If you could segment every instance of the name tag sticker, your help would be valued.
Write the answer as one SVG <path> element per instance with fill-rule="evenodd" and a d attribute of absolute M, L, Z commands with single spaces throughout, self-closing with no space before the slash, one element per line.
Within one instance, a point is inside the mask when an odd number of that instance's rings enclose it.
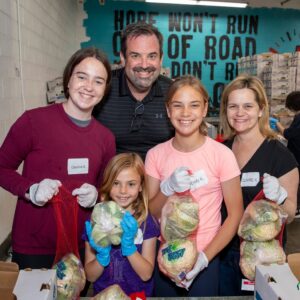
<path fill-rule="evenodd" d="M 68 167 L 67 165 L 69 175 L 80 174 L 88 174 L 89 168 L 89 162 L 88 158 L 71 158 L 73 159 L 68 159 Z"/>
<path fill-rule="evenodd" d="M 192 174 L 192 177 L 191 190 L 195 190 L 200 187 L 208 184 L 208 179 L 206 174 L 203 170 L 199 170 Z"/>
<path fill-rule="evenodd" d="M 257 185 L 259 183 L 260 179 L 259 172 L 250 172 L 248 173 L 242 173 L 241 183 L 241 187 L 253 187 Z"/>
<path fill-rule="evenodd" d="M 255 286 L 255 282 L 253 281 L 251 281 L 247 279 L 242 279 L 241 286 L 241 290 L 250 291 L 254 291 Z"/>

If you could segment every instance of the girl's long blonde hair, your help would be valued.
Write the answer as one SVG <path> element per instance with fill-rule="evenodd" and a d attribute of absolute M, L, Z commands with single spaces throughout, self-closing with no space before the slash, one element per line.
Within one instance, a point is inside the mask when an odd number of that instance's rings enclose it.
<path fill-rule="evenodd" d="M 134 153 L 123 153 L 115 156 L 111 159 L 105 169 L 102 187 L 100 189 L 100 193 L 102 197 L 102 201 L 110 201 L 110 192 L 115 181 L 120 172 L 125 169 L 130 168 L 134 169 L 139 175 L 141 180 L 141 192 L 139 192 L 137 199 L 133 202 L 132 207 L 134 211 L 134 216 L 138 222 L 139 225 L 147 219 L 148 213 L 148 190 L 145 179 L 145 171 L 144 164 L 141 158 L 138 154 Z"/>

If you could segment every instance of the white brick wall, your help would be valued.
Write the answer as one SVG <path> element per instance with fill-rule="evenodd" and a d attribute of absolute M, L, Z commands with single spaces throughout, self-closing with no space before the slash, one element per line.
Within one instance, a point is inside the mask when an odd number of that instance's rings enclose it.
<path fill-rule="evenodd" d="M 84 40 L 82 28 L 83 10 L 78 0 L 0 0 L 0 145 L 10 127 L 25 109 L 46 105 L 46 82 L 60 75 L 70 55 L 80 48 L 80 43 Z M 16 197 L 0 188 L 0 245 L 10 231 L 16 202 Z M 22 81 L 23 83 L 23 96 L 22 93 Z M 18 58 L 21 52 L 21 60 Z M 20 23 L 20 36 L 19 30 Z"/>

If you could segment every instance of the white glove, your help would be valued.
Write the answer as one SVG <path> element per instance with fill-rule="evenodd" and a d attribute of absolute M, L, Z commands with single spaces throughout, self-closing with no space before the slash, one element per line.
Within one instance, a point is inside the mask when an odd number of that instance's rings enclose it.
<path fill-rule="evenodd" d="M 185 287 L 188 290 L 191 285 L 193 281 L 200 272 L 208 266 L 208 260 L 204 252 L 202 251 L 200 251 L 197 260 L 192 270 L 186 274 L 185 279 L 184 278 L 181 282 L 181 286 Z"/>
<path fill-rule="evenodd" d="M 58 193 L 59 189 L 59 188 L 62 184 L 59 180 L 45 179 L 38 183 L 34 184 L 30 187 L 29 192 L 29 197 L 32 203 L 39 206 L 44 206 L 52 197 Z"/>
<path fill-rule="evenodd" d="M 73 190 L 72 193 L 73 196 L 77 196 L 77 200 L 80 206 L 88 208 L 94 206 L 96 202 L 98 197 L 98 193 L 96 188 L 94 186 L 87 183 L 84 183 L 81 187 Z"/>
<path fill-rule="evenodd" d="M 280 205 L 281 204 L 282 204 L 287 197 L 287 192 L 280 184 L 277 178 L 265 173 L 263 176 L 263 191 L 265 195 L 266 198 L 275 202 Z"/>
<path fill-rule="evenodd" d="M 162 193 L 167 197 L 172 195 L 176 192 L 180 193 L 189 190 L 191 185 L 191 180 L 192 178 L 187 167 L 179 167 L 173 172 L 171 176 L 161 182 L 160 187 Z"/>

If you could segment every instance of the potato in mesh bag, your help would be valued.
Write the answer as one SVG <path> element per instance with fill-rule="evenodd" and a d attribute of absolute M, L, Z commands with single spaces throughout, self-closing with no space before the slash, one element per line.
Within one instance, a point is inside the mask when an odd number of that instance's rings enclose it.
<path fill-rule="evenodd" d="M 169 197 L 166 203 L 163 208 L 160 223 L 161 221 L 161 234 L 165 240 L 170 241 L 185 238 L 190 235 L 196 230 L 199 223 L 198 211 L 199 209 L 198 204 L 193 199 L 191 195 L 176 195 L 176 194 Z"/>
<path fill-rule="evenodd" d="M 176 281 L 180 281 L 185 277 L 186 273 L 190 271 L 193 267 L 196 261 L 198 253 L 197 252 L 196 246 L 193 240 L 185 239 L 181 239 L 163 243 L 159 250 L 158 260 L 160 268 L 166 271 L 168 277 Z"/>
<path fill-rule="evenodd" d="M 92 237 L 96 244 L 102 247 L 106 247 L 112 244 L 115 245 L 119 245 L 121 241 L 122 229 L 120 223 L 123 217 L 123 211 L 121 207 L 117 203 L 113 201 L 107 201 L 96 204 L 94 208 L 91 216 L 92 232 Z"/>
<path fill-rule="evenodd" d="M 73 254 L 69 253 L 62 258 L 53 268 L 56 269 L 57 279 L 57 300 L 76 300 L 79 296 L 85 285 L 86 279 L 85 272 L 80 260 Z"/>
<path fill-rule="evenodd" d="M 252 201 L 248 206 L 245 211 L 242 219 L 239 226 L 238 231 L 238 235 L 245 240 L 252 241 L 265 241 L 270 240 L 276 237 L 280 232 L 283 224 L 287 216 L 285 212 L 275 203 L 270 201 L 264 200 L 260 200 L 256 201 Z"/>
<path fill-rule="evenodd" d="M 243 241 L 240 246 L 240 252 L 241 256 L 240 261 L 240 267 L 242 272 L 244 276 L 250 280 L 255 280 L 255 266 L 259 264 L 264 264 L 269 265 L 267 264 L 277 263 L 282 264 L 286 261 L 286 256 L 283 249 L 280 245 L 278 240 L 273 239 L 273 240 L 263 242 L 259 242 Z"/>
<path fill-rule="evenodd" d="M 124 292 L 119 285 L 115 284 L 113 284 L 102 291 L 92 298 L 90 299 L 93 300 L 130 300 L 130 296 L 129 298 Z"/>

